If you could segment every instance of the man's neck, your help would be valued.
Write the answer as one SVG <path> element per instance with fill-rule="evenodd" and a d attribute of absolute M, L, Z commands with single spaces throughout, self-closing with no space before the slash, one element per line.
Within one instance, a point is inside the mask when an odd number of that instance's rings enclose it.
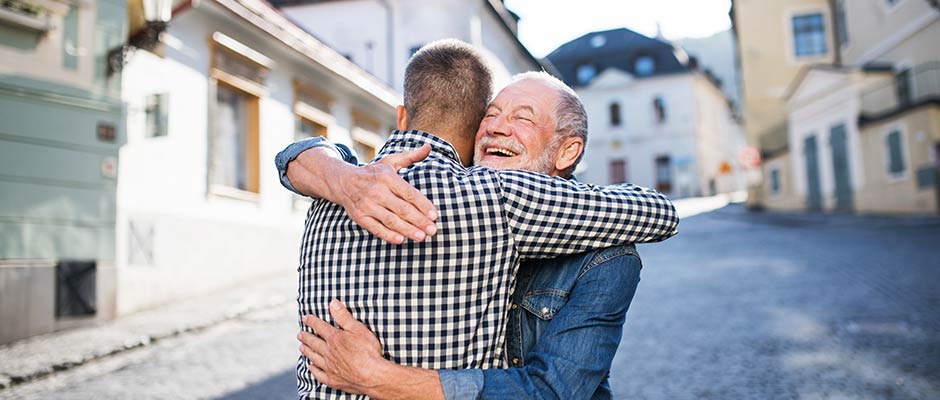
<path fill-rule="evenodd" d="M 424 131 L 433 134 L 439 138 L 444 140 L 451 144 L 458 156 L 463 166 L 468 167 L 472 165 L 474 145 L 473 140 L 467 140 L 464 134 L 446 129 L 439 129 L 435 130 L 435 128 L 425 129 L 421 127 L 411 127 L 408 129 L 415 129 Z"/>

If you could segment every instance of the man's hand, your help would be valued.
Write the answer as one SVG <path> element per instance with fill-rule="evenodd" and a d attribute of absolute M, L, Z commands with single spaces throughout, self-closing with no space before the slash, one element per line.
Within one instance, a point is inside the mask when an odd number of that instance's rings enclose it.
<path fill-rule="evenodd" d="M 381 239 L 394 244 L 402 244 L 406 237 L 422 242 L 427 236 L 436 234 L 437 228 L 434 222 L 439 216 L 430 200 L 398 175 L 397 171 L 427 157 L 430 152 L 430 145 L 425 145 L 415 150 L 387 156 L 378 162 L 362 167 L 354 167 L 332 157 L 323 149 L 311 149 L 303 152 L 288 165 L 287 176 L 296 189 L 307 194 L 315 194 L 343 206 L 350 218 L 358 224 Z M 322 185 L 324 190 L 314 190 Z"/>
<path fill-rule="evenodd" d="M 438 371 L 398 365 L 384 358 L 381 345 L 375 335 L 362 323 L 356 320 L 339 300 L 334 300 L 330 304 L 330 314 L 339 327 L 334 327 L 313 315 L 303 316 L 303 323 L 314 330 L 314 334 L 301 331 L 297 337 L 301 344 L 300 349 L 302 353 L 310 362 L 308 369 L 317 381 L 332 388 L 355 394 L 364 394 L 372 398 L 390 400 L 445 400 Z"/>
<path fill-rule="evenodd" d="M 381 363 L 391 363 L 383 358 L 381 345 L 375 335 L 363 324 L 355 319 L 340 301 L 334 300 L 330 305 L 330 312 L 339 329 L 313 315 L 303 316 L 303 323 L 313 329 L 316 335 L 301 331 L 297 337 L 301 344 L 300 349 L 302 353 L 310 362 L 308 368 L 319 382 L 335 389 L 357 394 L 364 394 L 382 383 L 377 370 Z"/>

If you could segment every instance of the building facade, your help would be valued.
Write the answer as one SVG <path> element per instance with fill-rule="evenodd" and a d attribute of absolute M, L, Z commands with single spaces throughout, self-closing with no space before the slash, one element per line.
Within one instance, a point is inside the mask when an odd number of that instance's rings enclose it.
<path fill-rule="evenodd" d="M 734 156 L 744 144 L 742 133 L 732 114 L 729 102 L 718 86 L 715 78 L 698 67 L 698 62 L 671 44 L 622 28 L 608 31 L 590 33 L 561 46 L 547 57 L 558 70 L 565 81 L 576 90 L 585 106 L 589 122 L 589 134 L 584 158 L 578 176 L 586 182 L 600 184 L 628 182 L 654 188 L 673 197 L 699 196 L 739 190 L 743 184 Z"/>
<path fill-rule="evenodd" d="M 487 58 L 494 72 L 497 88 L 506 83 L 512 74 L 546 68 L 517 40 L 517 17 L 498 0 L 333 0 L 329 1 L 303 0 L 273 0 L 272 3 L 279 7 L 288 17 L 354 62 L 401 92 L 405 68 L 409 59 L 421 46 L 437 39 L 455 38 L 477 46 Z"/>
<path fill-rule="evenodd" d="M 0 3 L 0 182 L 0 321 L 0 343 L 113 316 L 115 304 L 115 248 L 116 182 L 118 151 L 123 139 L 120 79 L 107 73 L 107 52 L 122 45 L 126 27 L 126 5 L 123 0 L 95 0 L 76 2 L 40 0 L 13 0 Z"/>
<path fill-rule="evenodd" d="M 276 153 L 295 140 L 318 135 L 354 147 L 364 159 L 373 157 L 395 124 L 395 106 L 401 102 L 399 93 L 295 25 L 263 0 L 208 0 L 178 7 L 158 50 L 136 52 L 124 69 L 123 97 L 127 105 L 127 143 L 121 150 L 122 168 L 119 177 L 117 231 L 118 289 L 118 312 L 124 313 L 224 288 L 264 276 L 296 270 L 304 217 L 309 202 L 282 188 L 273 161 Z"/>
<path fill-rule="evenodd" d="M 733 0 L 731 14 L 737 46 L 743 104 L 744 129 L 748 144 L 759 149 L 764 167 L 758 175 L 758 179 L 748 179 L 748 206 L 795 210 L 804 208 L 803 200 L 792 191 L 793 184 L 791 151 L 788 135 L 785 95 L 790 84 L 804 66 L 819 64 L 831 64 L 835 58 L 832 19 L 827 0 L 787 0 L 770 2 L 757 0 Z"/>
<path fill-rule="evenodd" d="M 833 1 L 810 5 L 794 2 L 783 8 L 769 4 L 744 1 L 734 1 L 735 28 L 737 32 L 745 98 L 745 116 L 751 141 L 760 145 L 765 157 L 762 185 L 751 191 L 757 204 L 772 208 L 817 211 L 850 211 L 874 213 L 936 213 L 938 209 L 936 111 L 940 95 L 940 60 L 935 45 L 940 41 L 940 12 L 932 2 L 911 0 L 865 2 Z M 787 76 L 789 81 L 779 97 L 783 110 L 772 110 L 767 95 L 770 80 Z M 761 62 L 768 52 L 773 57 L 791 60 L 809 57 L 802 65 L 790 64 L 785 72 L 766 68 Z M 773 115 L 784 118 L 785 145 L 777 144 L 777 134 L 754 128 L 773 119 Z M 754 29 L 760 18 L 771 19 L 782 14 L 789 29 L 766 30 Z M 781 31 L 791 44 L 787 47 L 775 46 Z M 779 48 L 786 50 L 784 56 L 772 50 Z M 772 151 L 775 146 L 787 151 Z"/>

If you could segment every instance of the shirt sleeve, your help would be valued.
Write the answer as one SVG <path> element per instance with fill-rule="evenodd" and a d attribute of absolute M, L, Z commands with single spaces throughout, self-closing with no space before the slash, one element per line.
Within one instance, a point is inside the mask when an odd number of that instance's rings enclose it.
<path fill-rule="evenodd" d="M 478 369 L 467 369 L 463 370 L 438 370 L 442 388 L 445 396 L 445 400 L 476 400 L 482 392 L 484 384 L 484 378 L 483 371 Z"/>
<path fill-rule="evenodd" d="M 523 258 L 548 258 L 630 243 L 658 242 L 675 235 L 679 219 L 675 207 L 669 198 L 659 192 L 629 184 L 623 185 L 595 186 L 560 178 L 524 171 L 498 171 L 501 189 L 501 198 L 515 246 Z"/>
<path fill-rule="evenodd" d="M 357 165 L 360 163 L 354 150 L 342 144 L 334 144 L 325 138 L 319 136 L 298 141 L 291 144 L 277 154 L 275 158 L 275 163 L 279 176 L 281 184 L 287 189 L 302 196 L 303 194 L 297 191 L 290 182 L 286 174 L 288 164 L 295 159 L 301 153 L 306 150 L 317 147 L 324 147 L 335 151 L 345 162 Z"/>

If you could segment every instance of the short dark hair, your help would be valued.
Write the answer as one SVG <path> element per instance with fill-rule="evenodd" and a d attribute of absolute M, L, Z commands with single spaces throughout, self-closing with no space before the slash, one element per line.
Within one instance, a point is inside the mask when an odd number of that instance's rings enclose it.
<path fill-rule="evenodd" d="M 454 39 L 445 39 L 432 42 L 424 46 L 413 55 L 406 68 L 404 83 L 404 105 L 408 114 L 408 129 L 436 130 L 449 129 L 454 133 L 474 137 L 492 94 L 492 73 L 477 50 L 467 43 Z"/>

